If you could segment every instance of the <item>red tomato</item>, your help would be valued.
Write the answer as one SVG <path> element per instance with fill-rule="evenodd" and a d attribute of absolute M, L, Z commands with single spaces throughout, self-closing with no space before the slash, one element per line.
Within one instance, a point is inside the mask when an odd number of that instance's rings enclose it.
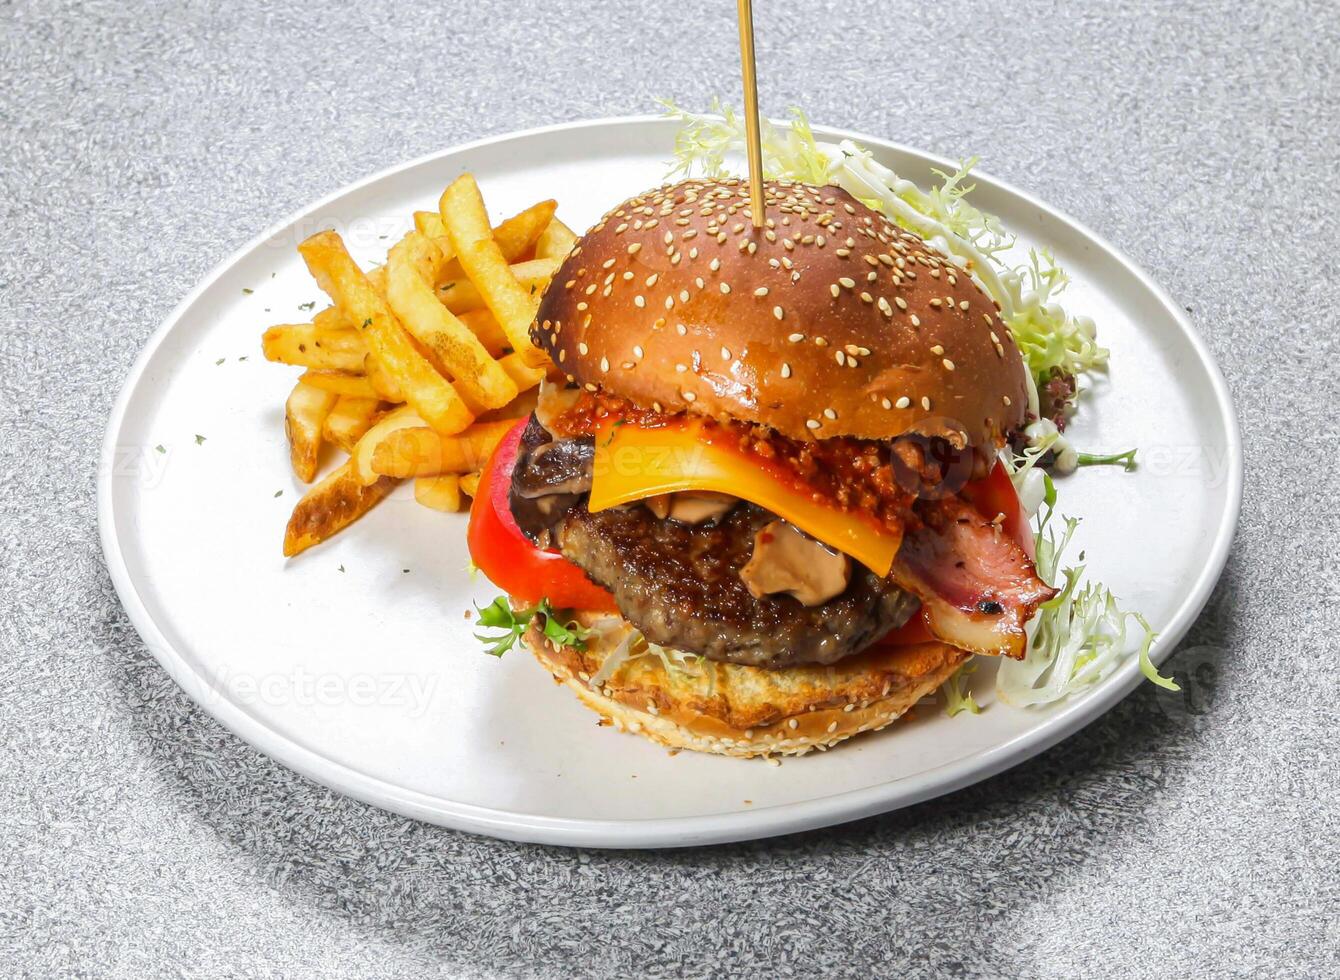
<path fill-rule="evenodd" d="M 537 548 L 519 529 L 510 509 L 510 480 L 526 420 L 521 420 L 502 440 L 481 473 L 479 488 L 471 508 L 467 540 L 473 562 L 492 582 L 516 598 L 533 603 L 543 598 L 556 608 L 614 611 L 616 607 L 611 593 L 590 581 L 582 570 L 556 551 Z"/>
<path fill-rule="evenodd" d="M 1035 541 L 1026 511 L 1018 497 L 1011 479 L 1002 462 L 997 460 L 991 472 L 982 479 L 971 481 L 963 488 L 962 495 L 968 500 L 986 517 L 993 518 L 998 514 L 1004 514 L 1003 528 L 1006 534 L 1022 548 L 1031 560 L 1035 558 Z"/>

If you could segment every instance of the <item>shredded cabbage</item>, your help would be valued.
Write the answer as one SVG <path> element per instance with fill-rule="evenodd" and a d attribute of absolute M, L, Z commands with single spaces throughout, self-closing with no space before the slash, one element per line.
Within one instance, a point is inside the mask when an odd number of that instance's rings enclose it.
<path fill-rule="evenodd" d="M 967 180 L 978 159 L 969 159 L 953 174 L 936 173 L 942 182 L 927 192 L 876 161 L 871 153 L 852 141 L 822 142 L 816 139 L 802 110 L 792 107 L 788 127 L 781 129 L 762 119 L 761 136 L 765 175 L 815 184 L 836 183 L 907 230 L 917 234 L 973 275 L 989 296 L 997 302 L 1029 369 L 1031 413 L 1039 414 L 1038 390 L 1056 371 L 1070 376 L 1105 368 L 1109 352 L 1094 342 L 1095 326 L 1088 317 L 1070 315 L 1056 300 L 1069 281 L 1047 250 L 1030 251 L 1028 264 L 1010 265 L 1005 255 L 1015 243 L 996 217 L 974 207 L 966 198 L 974 187 Z M 714 98 L 709 114 L 690 113 L 665 100 L 661 102 L 668 115 L 681 120 L 671 174 L 716 176 L 726 172 L 728 156 L 744 152 L 745 123 L 733 109 Z"/>

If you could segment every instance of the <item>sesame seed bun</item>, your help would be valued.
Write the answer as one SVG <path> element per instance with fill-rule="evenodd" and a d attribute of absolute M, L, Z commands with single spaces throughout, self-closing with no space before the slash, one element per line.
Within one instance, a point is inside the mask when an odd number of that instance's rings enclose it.
<path fill-rule="evenodd" d="M 960 431 L 976 447 L 996 446 L 1025 420 L 1026 378 L 1021 356 L 995 306 L 969 275 L 944 256 L 837 187 L 766 181 L 767 226 L 756 230 L 750 222 L 748 183 L 735 179 L 683 181 L 633 198 L 614 209 L 581 239 L 555 274 L 531 333 L 571 381 L 664 412 L 692 411 L 766 425 L 791 438 L 892 438 L 909 431 Z"/>
<path fill-rule="evenodd" d="M 622 731 L 638 734 L 667 746 L 739 757 L 797 755 L 828 748 L 859 733 L 882 729 L 906 713 L 921 698 L 933 692 L 971 655 L 942 643 L 930 642 L 891 650 L 869 651 L 828 666 L 801 666 L 778 671 L 700 659 L 686 670 L 670 670 L 652 654 L 628 660 L 597 688 L 590 682 L 631 627 L 624 624 L 592 634 L 583 650 L 549 644 L 535 626 L 522 639 L 543 666 L 585 704 Z M 609 618 L 607 614 L 577 613 L 577 620 L 586 624 Z"/>

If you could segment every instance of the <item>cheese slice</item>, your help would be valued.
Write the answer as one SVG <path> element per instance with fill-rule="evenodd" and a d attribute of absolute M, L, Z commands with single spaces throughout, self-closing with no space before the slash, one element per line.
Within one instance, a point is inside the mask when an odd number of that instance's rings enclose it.
<path fill-rule="evenodd" d="M 702 422 L 691 422 L 644 429 L 629 423 L 607 424 L 596 433 L 592 484 L 588 506 L 592 513 L 641 500 L 657 494 L 697 490 L 717 491 L 745 499 L 776 514 L 822 542 L 854 558 L 880 576 L 888 575 L 902 540 L 901 530 L 890 528 L 870 514 L 850 512 L 814 500 L 809 492 L 770 472 L 767 465 L 726 446 L 714 444 L 702 437 Z"/>

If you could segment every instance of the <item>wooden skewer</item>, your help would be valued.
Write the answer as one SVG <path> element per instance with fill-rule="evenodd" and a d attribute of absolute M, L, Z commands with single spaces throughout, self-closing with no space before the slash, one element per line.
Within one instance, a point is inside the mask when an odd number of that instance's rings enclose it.
<path fill-rule="evenodd" d="M 751 0 L 738 0 L 738 12 L 742 70 L 745 101 L 745 114 L 747 149 L 750 179 L 751 222 L 755 228 L 762 227 L 765 222 L 765 197 L 757 88 Z"/>

